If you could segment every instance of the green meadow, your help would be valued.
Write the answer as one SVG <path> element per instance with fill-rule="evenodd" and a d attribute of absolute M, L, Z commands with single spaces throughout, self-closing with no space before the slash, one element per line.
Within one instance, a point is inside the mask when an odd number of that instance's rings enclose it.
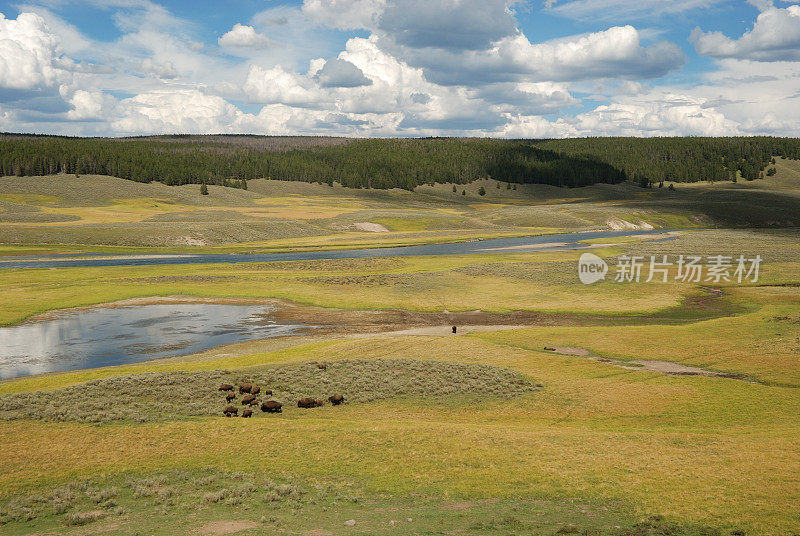
<path fill-rule="evenodd" d="M 135 299 L 236 300 L 297 308 L 307 318 L 354 318 L 344 329 L 227 345 L 196 354 L 121 366 L 31 376 L 0 382 L 0 534 L 49 534 L 382 534 L 791 535 L 800 532 L 800 231 L 800 164 L 778 159 L 776 175 L 751 182 L 677 184 L 674 191 L 625 183 L 568 189 L 483 180 L 464 185 L 418 186 L 414 191 L 353 189 L 318 184 L 252 180 L 244 190 L 212 185 L 203 197 L 197 185 L 170 186 L 91 176 L 0 177 L 0 255 L 249 252 L 398 245 L 612 228 L 619 223 L 663 229 L 671 233 L 594 241 L 592 252 L 614 265 L 619 255 L 760 255 L 763 259 L 758 282 L 681 282 L 658 282 L 581 284 L 577 276 L 578 251 L 489 251 L 475 255 L 224 264 L 0 270 L 0 326 L 41 319 L 55 311 Z M 282 414 L 256 413 L 251 419 L 223 417 L 218 382 L 270 385 L 285 404 Z M 397 311 L 435 315 L 459 326 L 459 334 L 426 331 L 424 324 L 394 320 L 383 329 L 366 330 L 365 314 L 398 315 Z M 303 393 L 320 398 L 333 388 L 347 393 L 346 403 L 305 410 L 292 403 Z M 689 366 L 691 375 L 646 369 L 641 361 Z"/>

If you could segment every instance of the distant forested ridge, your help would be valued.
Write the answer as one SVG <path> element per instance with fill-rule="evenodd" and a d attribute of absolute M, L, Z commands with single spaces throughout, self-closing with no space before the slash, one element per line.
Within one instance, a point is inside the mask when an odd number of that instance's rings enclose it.
<path fill-rule="evenodd" d="M 769 165 L 774 157 L 779 156 L 790 159 L 800 159 L 800 139 L 794 138 L 759 137 L 713 137 L 697 138 L 675 137 L 653 138 L 631 138 L 610 137 L 606 138 L 582 138 L 537 141 L 537 147 L 552 150 L 564 156 L 579 157 L 591 157 L 611 165 L 625 173 L 627 178 L 638 181 L 644 179 L 653 182 L 665 181 L 684 182 L 735 180 L 737 175 L 746 180 L 756 180 Z"/>
<path fill-rule="evenodd" d="M 329 183 L 338 182 L 347 187 L 411 189 L 419 185 L 438 182 L 467 183 L 484 177 L 509 182 L 575 187 L 599 183 L 617 183 L 628 179 L 654 182 L 664 180 L 680 182 L 758 178 L 774 156 L 800 159 L 800 140 L 784 138 L 591 138 L 556 140 L 518 140 L 437 138 L 415 139 L 355 139 L 328 137 L 208 136 L 163 136 L 132 138 L 77 138 L 0 134 L 0 175 L 40 175 L 67 173 L 110 175 L 142 182 L 157 181 L 172 185 L 198 183 L 244 186 L 245 181 L 258 178 Z"/>

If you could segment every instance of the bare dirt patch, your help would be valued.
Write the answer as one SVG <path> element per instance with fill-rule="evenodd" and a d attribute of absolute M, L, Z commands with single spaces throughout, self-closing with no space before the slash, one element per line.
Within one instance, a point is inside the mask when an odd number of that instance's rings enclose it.
<path fill-rule="evenodd" d="M 355 223 L 352 227 L 360 231 L 380 233 L 390 232 L 390 230 L 384 226 L 380 224 L 367 222 L 361 222 Z"/>
<path fill-rule="evenodd" d="M 255 522 L 247 520 L 221 520 L 207 523 L 197 529 L 196 533 L 203 535 L 221 536 L 235 533 L 247 530 L 251 530 L 259 527 L 259 524 Z"/>

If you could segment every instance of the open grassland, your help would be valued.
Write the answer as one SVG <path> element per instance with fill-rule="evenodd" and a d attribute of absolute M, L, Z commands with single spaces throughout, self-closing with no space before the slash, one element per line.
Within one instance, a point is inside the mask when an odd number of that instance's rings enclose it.
<path fill-rule="evenodd" d="M 116 299 L 130 294 L 193 293 L 200 295 L 283 295 L 296 298 L 304 287 L 309 303 L 373 307 L 400 302 L 410 307 L 441 309 L 459 302 L 438 303 L 429 296 L 465 293 L 464 306 L 492 306 L 498 310 L 544 307 L 547 289 L 560 293 L 564 322 L 577 312 L 602 310 L 603 301 L 616 300 L 606 311 L 616 314 L 655 314 L 667 304 L 683 322 L 667 325 L 546 326 L 448 337 L 397 336 L 333 337 L 306 343 L 300 338 L 271 350 L 253 352 L 255 342 L 207 352 L 201 359 L 179 359 L 21 379 L 0 384 L 0 394 L 20 393 L 34 419 L 5 421 L 0 429 L 0 447 L 7 470 L 0 474 L 0 489 L 10 535 L 52 528 L 61 533 L 80 532 L 83 523 L 125 534 L 149 527 L 152 533 L 196 533 L 212 522 L 238 519 L 258 535 L 282 530 L 343 532 L 348 518 L 367 533 L 424 533 L 447 527 L 479 534 L 581 532 L 619 534 L 731 534 L 790 534 L 798 528 L 800 405 L 800 296 L 796 291 L 796 238 L 792 231 L 694 231 L 667 242 L 628 241 L 596 253 L 762 253 L 765 286 L 723 286 L 722 317 L 695 318 L 680 297 L 704 294 L 693 285 L 604 283 L 590 288 L 573 282 L 575 254 L 559 252 L 488 254 L 484 256 L 265 263 L 249 266 L 158 267 L 148 271 L 104 269 L 12 271 L 3 279 L 5 303 L 21 317 L 26 297 L 43 309 Z M 355 358 L 381 366 L 394 360 L 430 360 L 508 370 L 544 387 L 533 394 L 508 399 L 481 387 L 460 394 L 431 391 L 248 419 L 227 419 L 189 411 L 170 412 L 154 401 L 143 423 L 124 416 L 115 424 L 40 421 L 60 403 L 57 394 L 30 394 L 72 386 L 79 393 L 83 382 L 108 381 L 111 388 L 89 401 L 114 410 L 113 386 L 130 374 L 229 370 L 232 378 L 253 378 L 267 367 L 294 367 L 314 373 L 322 360 L 332 369 Z M 751 381 L 693 376 L 673 376 L 544 351 L 543 346 L 578 346 L 618 360 L 658 359 L 746 375 Z M 221 474 L 246 473 L 246 491 L 227 481 L 204 492 L 169 480 L 173 470 L 186 471 L 193 480 L 208 466 Z M 58 515 L 51 495 L 61 488 L 79 485 L 87 477 L 94 495 L 111 486 L 120 491 L 106 508 L 82 492 Z M 296 483 L 312 501 L 264 500 L 272 488 L 261 481 Z M 168 478 L 152 495 L 135 499 L 126 481 Z M 317 486 L 341 486 L 360 499 L 348 502 L 333 492 L 320 497 Z M 444 283 L 455 277 L 469 278 L 455 289 Z M 126 390 L 120 386 L 118 403 L 128 405 Z M 178 385 L 173 407 L 185 401 Z M 522 298 L 507 294 L 495 293 L 513 287 Z M 78 405 L 65 402 L 63 411 L 77 411 Z M 217 502 L 204 500 L 205 492 L 221 497 Z M 723 307 L 735 303 L 732 317 Z M 449 505 L 461 505 L 455 517 Z M 157 511 L 159 524 L 149 519 Z"/>
<path fill-rule="evenodd" d="M 10 270 L 0 272 L 0 323 L 11 324 L 48 311 L 150 296 L 280 298 L 330 310 L 324 318 L 357 318 L 360 309 L 421 311 L 450 324 L 464 310 L 497 315 L 495 325 L 526 316 L 502 315 L 522 310 L 543 315 L 535 325 L 443 336 L 385 333 L 334 332 L 236 344 L 185 357 L 0 382 L 0 462 L 0 531 L 4 534 L 451 534 L 571 534 L 629 536 L 693 536 L 792 535 L 800 531 L 800 323 L 799 234 L 794 228 L 685 230 L 667 240 L 631 238 L 595 243 L 591 251 L 608 260 L 612 270 L 607 281 L 585 287 L 575 275 L 579 252 L 486 252 L 480 255 L 208 265 Z M 415 192 L 354 190 L 318 185 L 251 181 L 249 191 L 212 187 L 207 199 L 193 188 L 99 180 L 99 189 L 81 198 L 65 178 L 0 179 L 0 254 L 91 251 L 137 251 L 154 229 L 164 228 L 163 250 L 260 250 L 419 242 L 604 226 L 610 217 L 671 227 L 702 226 L 769 217 L 782 224 L 792 219 L 794 163 L 777 161 L 778 175 L 755 183 L 679 185 L 677 192 L 622 185 L 563 190 L 536 185 L 501 190 L 486 180 L 487 197 L 478 197 L 476 184 L 452 194 L 449 185 L 421 186 Z M 762 255 L 759 283 L 617 283 L 611 280 L 618 254 L 641 255 Z M 318 398 L 342 390 L 348 403 L 247 419 L 223 418 L 216 383 L 248 379 L 275 386 L 276 397 L 288 402 L 304 393 Z M 743 379 L 666 374 L 614 364 L 656 359 L 740 375 Z M 609 362 L 546 351 L 543 347 L 580 347 Z M 288 235 L 261 235 L 245 244 L 242 235 L 282 224 Z M 355 231 L 357 223 L 381 224 L 388 232 Z M 115 206 L 126 221 L 104 221 Z M 52 182 L 39 191 L 33 183 L 17 187 L 20 180 Z M 188 237 L 207 245 L 180 244 L 175 237 Z M 754 217 L 742 199 L 753 194 Z M 722 218 L 724 203 L 741 203 Z"/>
<path fill-rule="evenodd" d="M 279 298 L 326 307 L 354 309 L 402 309 L 426 311 L 458 311 L 477 310 L 501 313 L 518 310 L 601 314 L 619 316 L 653 313 L 680 306 L 686 298 L 703 294 L 696 284 L 678 281 L 622 284 L 609 280 L 590 286 L 581 285 L 574 273 L 579 251 L 508 253 L 490 252 L 478 255 L 256 263 L 228 265 L 192 265 L 4 270 L 0 285 L 0 324 L 16 323 L 36 313 L 138 297 L 179 295 L 255 298 Z M 615 264 L 617 255 L 627 251 L 640 255 L 661 254 L 762 254 L 761 284 L 798 284 L 795 260 L 800 252 L 796 231 L 790 230 L 689 231 L 670 241 L 643 242 L 639 240 L 591 250 Z M 680 317 L 692 311 L 678 308 L 674 313 Z"/>
<path fill-rule="evenodd" d="M 0 437 L 8 469 L 0 477 L 0 486 L 6 497 L 51 491 L 81 476 L 91 478 L 213 466 L 228 471 L 246 471 L 267 477 L 289 473 L 311 481 L 336 475 L 357 484 L 366 496 L 396 496 L 402 505 L 419 490 L 441 502 L 476 503 L 499 500 L 501 512 L 509 501 L 518 501 L 517 517 L 528 520 L 542 510 L 549 518 L 557 508 L 532 507 L 539 500 L 592 505 L 606 504 L 616 525 L 656 515 L 685 526 L 700 525 L 759 533 L 790 533 L 797 525 L 797 471 L 800 400 L 795 389 L 719 378 L 667 376 L 652 372 L 627 370 L 573 356 L 565 356 L 472 336 L 443 338 L 419 337 L 334 340 L 263 354 L 170 365 L 175 370 L 245 366 L 237 372 L 246 377 L 267 363 L 346 360 L 356 354 L 363 360 L 392 358 L 426 359 L 431 355 L 448 362 L 496 366 L 515 371 L 545 386 L 541 392 L 511 400 L 449 396 L 403 398 L 293 412 L 254 420 L 215 418 L 98 426 L 79 423 L 5 422 Z M 232 504 L 225 515 L 257 521 L 272 508 L 244 508 Z M 85 378 L 89 371 L 40 378 L 26 388 L 47 389 L 70 377 Z M 596 528 L 597 519 L 589 514 L 576 524 L 582 529 Z M 710 325 L 704 334 L 709 339 L 731 336 Z M 675 338 L 673 333 L 654 334 L 654 346 Z M 381 518 L 368 505 L 358 515 L 365 519 Z M 159 370 L 159 364 L 141 364 L 124 370 Z M 318 526 L 337 530 L 323 514 Z M 617 504 L 627 505 L 631 518 L 616 511 Z M 10 527 L 37 527 L 36 519 Z M 530 337 L 525 330 L 508 332 L 509 336 Z M 738 342 L 743 345 L 749 338 L 739 329 Z M 3 386 L 24 385 L 34 379 L 8 383 Z M 180 509 L 167 506 L 171 520 Z M 199 517 L 212 513 L 201 505 Z M 124 514 L 108 516 L 124 523 Z M 607 328 L 621 335 L 625 328 Z M 176 497 L 176 505 L 191 500 Z"/>
<path fill-rule="evenodd" d="M 6 244 L 0 254 L 23 252 L 22 247 L 39 246 L 38 252 L 83 251 L 112 246 L 117 252 L 146 247 L 175 251 L 271 250 L 304 247 L 338 247 L 419 243 L 550 232 L 610 228 L 620 219 L 634 225 L 646 224 L 661 228 L 798 226 L 800 161 L 780 160 L 776 163 L 777 175 L 753 182 L 680 184 L 675 191 L 664 188 L 643 189 L 630 183 L 597 185 L 569 189 L 543 185 L 511 185 L 493 180 L 481 180 L 465 185 L 438 184 L 417 186 L 414 191 L 353 189 L 314 183 L 250 180 L 248 190 L 210 185 L 208 197 L 200 194 L 198 185 L 168 186 L 158 183 L 139 183 L 111 177 L 62 175 L 38 177 L 0 177 L 0 244 Z M 482 187 L 487 195 L 478 195 Z"/>

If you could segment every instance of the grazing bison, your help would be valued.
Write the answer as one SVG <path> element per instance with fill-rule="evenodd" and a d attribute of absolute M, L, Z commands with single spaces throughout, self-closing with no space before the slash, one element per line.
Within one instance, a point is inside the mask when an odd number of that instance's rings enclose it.
<path fill-rule="evenodd" d="M 229 405 L 224 409 L 223 413 L 224 413 L 226 417 L 230 417 L 233 415 L 238 415 L 238 409 L 233 406 Z"/>
<path fill-rule="evenodd" d="M 457 328 L 456 326 L 452 326 L 452 333 L 455 334 L 457 333 Z"/>
<path fill-rule="evenodd" d="M 345 398 L 341 395 L 336 394 L 338 395 L 333 395 L 328 398 L 332 405 L 339 405 L 343 403 Z"/>
<path fill-rule="evenodd" d="M 239 393 L 242 394 L 247 393 L 251 393 L 252 388 L 252 384 L 248 383 L 245 383 L 240 385 L 239 389 Z"/>
<path fill-rule="evenodd" d="M 236 395 L 233 393 L 228 393 L 225 398 L 227 402 L 230 402 L 236 398 Z"/>
<path fill-rule="evenodd" d="M 263 394 L 266 396 L 272 396 L 273 393 L 272 390 L 265 390 Z"/>
<path fill-rule="evenodd" d="M 324 401 L 320 399 L 316 399 L 318 400 L 315 400 L 315 407 L 321 407 L 324 405 Z"/>
<path fill-rule="evenodd" d="M 245 396 L 241 399 L 241 404 L 244 405 L 250 404 L 252 402 L 256 399 L 255 395 L 250 394 Z"/>
<path fill-rule="evenodd" d="M 282 404 L 278 402 L 273 400 L 262 402 L 261 407 L 262 412 L 273 413 L 282 413 Z"/>
<path fill-rule="evenodd" d="M 317 400 L 310 398 L 306 397 L 308 398 L 303 398 L 299 400 L 298 400 L 297 404 L 299 408 L 303 408 L 305 409 L 317 407 Z"/>
<path fill-rule="evenodd" d="M 242 416 L 244 418 L 248 418 L 252 416 L 253 414 L 252 410 L 251 410 L 248 409 L 243 411 Z"/>
<path fill-rule="evenodd" d="M 546 351 L 555 351 L 556 349 L 552 347 L 549 347 L 545 346 L 544 349 Z"/>
<path fill-rule="evenodd" d="M 223 384 L 219 387 L 219 391 L 232 391 L 234 390 L 234 386 L 229 384 Z"/>
<path fill-rule="evenodd" d="M 253 387 L 251 390 L 251 394 L 256 395 L 260 393 L 260 387 Z"/>
<path fill-rule="evenodd" d="M 256 406 L 260 404 L 260 401 L 256 399 L 255 399 L 249 403 L 249 406 L 252 407 Z"/>
<path fill-rule="evenodd" d="M 327 364 L 325 363 L 317 363 L 317 368 L 321 370 L 326 370 L 327 368 Z"/>

